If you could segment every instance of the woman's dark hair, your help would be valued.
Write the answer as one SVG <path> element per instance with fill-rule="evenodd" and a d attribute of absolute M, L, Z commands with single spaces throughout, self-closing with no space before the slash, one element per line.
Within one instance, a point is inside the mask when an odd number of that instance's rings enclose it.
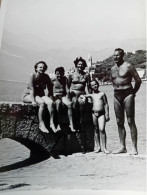
<path fill-rule="evenodd" d="M 35 73 L 38 65 L 39 64 L 43 64 L 44 66 L 44 71 L 46 71 L 48 67 L 46 63 L 44 61 L 40 61 L 38 62 L 34 65 Z"/>
<path fill-rule="evenodd" d="M 123 49 L 119 48 L 117 48 L 113 51 L 118 51 L 119 52 L 124 56 L 125 53 Z"/>
<path fill-rule="evenodd" d="M 57 67 L 55 70 L 55 75 L 57 71 L 64 75 L 65 71 L 63 67 L 61 66 L 62 67 Z"/>
<path fill-rule="evenodd" d="M 87 68 L 87 64 L 85 60 L 81 57 L 77 57 L 75 61 L 74 62 L 76 68 L 79 61 L 83 62 L 84 69 L 86 66 Z"/>

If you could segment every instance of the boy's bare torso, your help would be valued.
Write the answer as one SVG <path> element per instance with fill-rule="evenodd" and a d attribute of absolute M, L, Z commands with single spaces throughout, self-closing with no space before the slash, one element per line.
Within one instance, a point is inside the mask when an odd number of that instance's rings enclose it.
<path fill-rule="evenodd" d="M 90 95 L 92 99 L 93 104 L 93 108 L 91 108 L 95 111 L 103 111 L 104 109 L 104 98 L 103 100 L 104 93 L 102 92 L 98 92 L 100 93 L 96 93 L 90 94 Z"/>

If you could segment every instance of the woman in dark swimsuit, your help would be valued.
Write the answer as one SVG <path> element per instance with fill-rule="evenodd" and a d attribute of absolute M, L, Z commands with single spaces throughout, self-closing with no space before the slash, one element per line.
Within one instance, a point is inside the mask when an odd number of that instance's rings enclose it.
<path fill-rule="evenodd" d="M 73 105 L 74 113 L 74 117 L 76 124 L 78 124 L 78 120 L 80 120 L 79 123 L 82 124 L 82 120 L 84 108 L 85 102 L 82 101 L 80 97 L 80 95 L 82 95 L 86 94 L 86 86 L 87 88 L 87 92 L 90 92 L 90 77 L 89 73 L 85 73 L 84 70 L 87 65 L 85 60 L 81 57 L 78 57 L 74 62 L 76 68 L 74 73 L 70 75 L 69 75 L 68 79 L 68 83 L 70 90 L 70 97 L 72 101 Z M 79 111 L 78 109 L 79 107 Z M 78 115 L 80 114 L 80 116 Z M 79 128 L 78 126 L 77 128 Z M 80 113 L 79 112 L 80 110 Z"/>
<path fill-rule="evenodd" d="M 39 127 L 41 131 L 47 133 L 49 132 L 45 125 L 44 121 L 43 120 L 43 112 L 45 105 L 46 104 L 50 114 L 50 126 L 55 133 L 56 131 L 56 130 L 53 119 L 54 113 L 54 103 L 52 99 L 51 98 L 53 95 L 53 87 L 49 75 L 44 72 L 47 70 L 47 66 L 45 62 L 43 61 L 39 61 L 39 62 L 35 64 L 34 68 L 36 72 L 30 75 L 30 79 L 28 83 L 27 89 L 24 90 L 22 97 L 23 102 L 26 103 L 32 103 L 32 105 L 39 105 L 39 110 L 38 114 L 39 122 Z M 48 93 L 48 95 L 45 95 L 45 91 L 44 91 L 47 87 Z"/>

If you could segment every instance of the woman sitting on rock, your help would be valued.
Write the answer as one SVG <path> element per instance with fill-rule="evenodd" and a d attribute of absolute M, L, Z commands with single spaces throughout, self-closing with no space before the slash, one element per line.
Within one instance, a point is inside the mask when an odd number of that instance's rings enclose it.
<path fill-rule="evenodd" d="M 43 61 L 39 61 L 39 62 L 35 64 L 34 69 L 35 69 L 35 73 L 31 74 L 30 77 L 27 88 L 24 92 L 22 98 L 24 103 L 32 103 L 32 105 L 34 105 L 38 104 L 39 106 L 38 119 L 39 117 L 39 127 L 41 131 L 47 133 L 49 132 L 47 128 L 46 129 L 45 124 L 43 120 L 43 111 L 46 105 L 50 114 L 50 126 L 55 133 L 56 131 L 56 129 L 53 121 L 54 111 L 54 103 L 52 99 L 50 98 L 53 94 L 53 88 L 51 80 L 48 74 L 45 73 L 46 69 L 47 71 L 47 66 L 45 62 Z M 43 91 L 47 88 L 48 90 L 48 95 L 45 95 L 45 91 Z"/>

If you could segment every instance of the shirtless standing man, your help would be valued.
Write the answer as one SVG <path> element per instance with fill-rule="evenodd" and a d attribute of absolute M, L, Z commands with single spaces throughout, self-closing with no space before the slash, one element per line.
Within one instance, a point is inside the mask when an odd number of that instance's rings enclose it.
<path fill-rule="evenodd" d="M 132 150 L 130 154 L 135 155 L 139 154 L 138 153 L 137 148 L 137 130 L 135 122 L 135 97 L 136 93 L 139 89 L 141 84 L 141 80 L 135 68 L 130 63 L 126 62 L 123 60 L 124 54 L 124 50 L 119 48 L 116 48 L 114 52 L 114 59 L 115 65 L 112 67 L 111 72 L 112 81 L 114 89 L 114 107 L 118 129 L 120 141 L 120 149 L 117 150 L 112 153 L 116 154 L 121 153 L 125 153 L 127 152 L 125 139 L 126 137 L 126 133 L 124 125 L 124 111 L 125 109 L 126 113 L 128 124 L 130 128 L 132 141 Z M 132 77 L 135 81 L 135 84 L 133 88 L 132 83 L 131 85 Z"/>

